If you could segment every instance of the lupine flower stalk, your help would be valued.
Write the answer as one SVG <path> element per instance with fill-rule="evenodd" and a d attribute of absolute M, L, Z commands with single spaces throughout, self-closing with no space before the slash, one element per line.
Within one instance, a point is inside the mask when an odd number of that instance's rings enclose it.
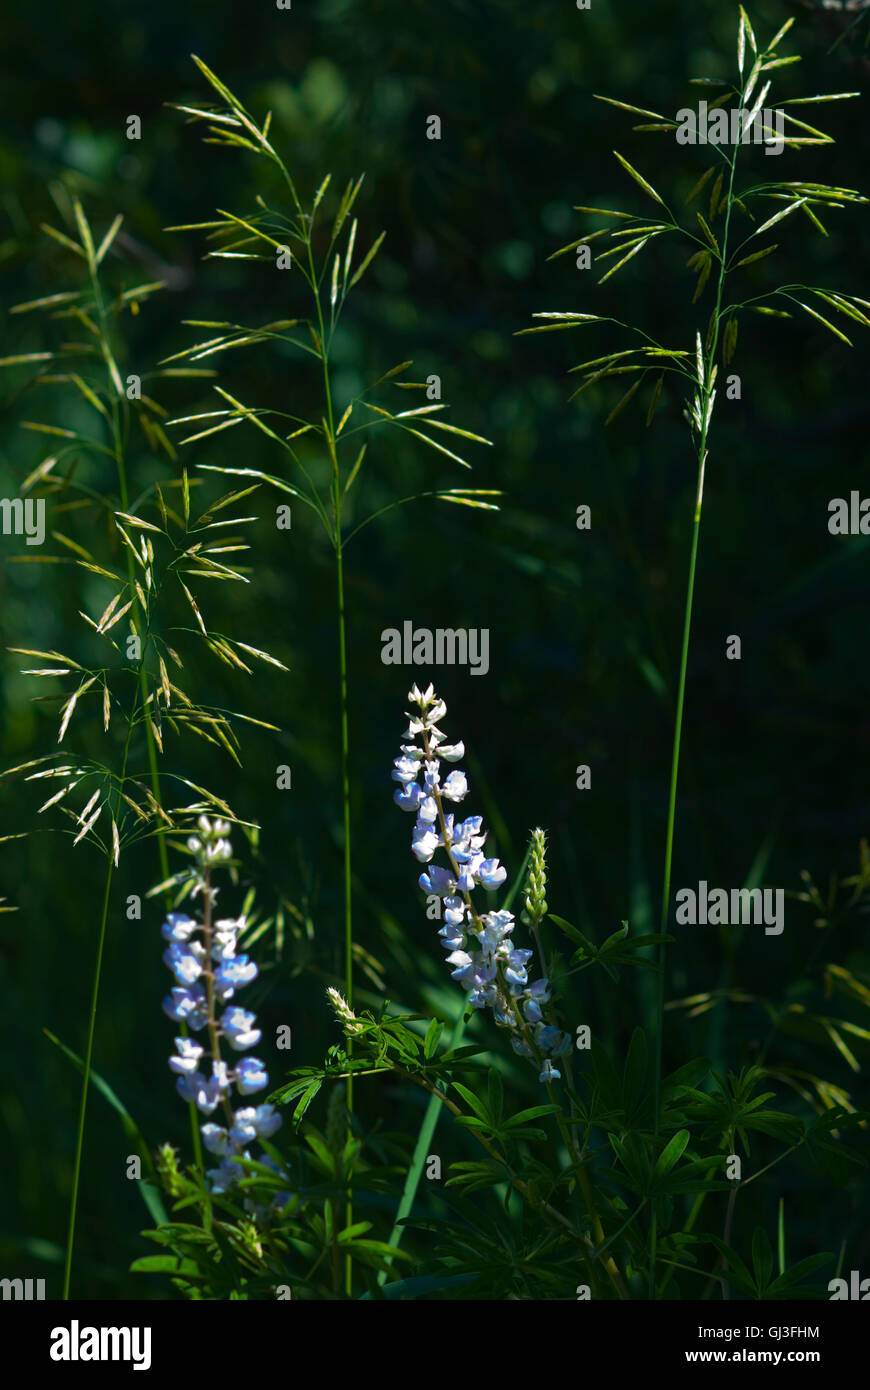
<path fill-rule="evenodd" d="M 392 778 L 400 784 L 393 797 L 402 810 L 416 814 L 411 847 L 416 859 L 429 866 L 418 879 L 423 892 L 440 898 L 445 925 L 438 931 L 454 981 L 470 992 L 469 1003 L 477 1009 L 491 1008 L 496 1025 L 510 1031 L 513 1050 L 539 1064 L 539 1079 L 545 1083 L 561 1078 L 553 1060 L 570 1052 L 571 1038 L 547 1020 L 544 1012 L 551 996 L 547 977 L 530 982 L 527 970 L 533 951 L 515 946 L 512 937 L 516 919 L 506 909 L 479 913 L 471 896 L 477 888 L 496 889 L 504 883 L 508 874 L 497 858 L 487 858 L 483 849 L 487 836 L 480 816 L 472 816 L 459 823 L 444 805 L 463 801 L 469 790 L 465 773 L 455 769 L 442 779 L 441 762 L 455 763 L 464 757 L 464 743 L 449 744 L 439 726 L 447 707 L 430 686 L 422 693 L 415 684 L 408 697 L 417 710 L 411 713 L 400 755 L 394 762 Z M 438 850 L 443 850 L 448 862 L 446 868 L 431 863 Z"/>
<path fill-rule="evenodd" d="M 163 1012 L 197 1034 L 206 1034 L 204 1043 L 182 1036 L 175 1038 L 176 1055 L 169 1059 L 169 1068 L 176 1074 L 178 1094 L 208 1117 L 220 1110 L 226 1123 L 207 1122 L 200 1128 L 206 1149 L 221 1160 L 219 1165 L 205 1174 L 212 1193 L 224 1193 L 246 1175 L 238 1159 L 250 1159 L 249 1146 L 258 1138 L 269 1138 L 283 1123 L 270 1104 L 246 1105 L 234 1111 L 231 1101 L 233 1089 L 244 1099 L 269 1086 L 265 1065 L 256 1057 L 244 1055 L 233 1066 L 221 1054 L 222 1041 L 236 1053 L 245 1053 L 262 1039 L 255 1014 L 238 1006 L 235 993 L 257 977 L 258 966 L 237 949 L 245 918 L 214 918 L 218 889 L 212 885 L 212 870 L 231 859 L 230 823 L 201 816 L 197 822 L 198 833 L 186 841 L 196 864 L 193 894 L 202 896 L 202 921 L 178 911 L 169 913 L 162 927 L 162 935 L 169 944 L 162 957 L 178 983 L 163 1001 Z M 270 1159 L 259 1159 L 272 1167 Z"/>

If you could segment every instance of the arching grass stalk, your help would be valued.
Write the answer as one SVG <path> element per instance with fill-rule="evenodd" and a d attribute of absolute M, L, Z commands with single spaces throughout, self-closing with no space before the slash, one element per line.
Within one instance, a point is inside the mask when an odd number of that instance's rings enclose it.
<path fill-rule="evenodd" d="M 736 82 L 710 78 L 695 79 L 712 98 L 704 112 L 725 118 L 734 147 L 726 153 L 727 137 L 710 138 L 709 147 L 717 161 L 702 174 L 685 200 L 690 205 L 710 183 L 710 199 L 706 217 L 698 211 L 690 228 L 680 224 L 659 191 L 617 151 L 620 166 L 658 207 L 653 220 L 609 209 L 581 207 L 578 211 L 616 221 L 616 227 L 596 229 L 554 253 L 554 257 L 580 250 L 591 266 L 589 243 L 608 234 L 616 245 L 595 255 L 596 264 L 614 255 L 620 258 L 599 280 L 602 284 L 654 240 L 669 234 L 695 248 L 687 264 L 698 274 L 692 304 L 700 300 L 714 271 L 715 296 L 705 329 L 696 330 L 694 351 L 667 347 L 643 329 L 610 317 L 584 313 L 542 313 L 534 316 L 550 321 L 523 333 L 566 330 L 594 322 L 614 324 L 637 336 L 639 345 L 606 353 L 571 369 L 585 375 L 574 396 L 612 375 L 631 374 L 635 379 L 607 417 L 607 425 L 619 415 L 651 371 L 656 378 L 645 421 L 649 426 L 655 414 L 666 375 L 681 377 L 693 391 L 684 413 L 694 441 L 697 471 L 670 766 L 657 968 L 659 975 L 655 1015 L 654 1132 L 657 1140 L 661 1129 L 664 1013 L 669 915 L 678 783 L 708 442 L 714 410 L 718 369 L 731 363 L 736 351 L 739 319 L 746 311 L 789 318 L 792 312 L 763 303 L 778 297 L 807 313 L 850 346 L 850 341 L 842 331 L 796 295 L 814 295 L 851 320 L 870 327 L 868 300 L 816 287 L 785 284 L 735 302 L 726 302 L 726 284 L 731 273 L 766 259 L 778 249 L 778 242 L 746 251 L 747 245 L 800 209 L 818 232 L 828 235 L 813 207 L 829 210 L 868 201 L 856 191 L 812 182 L 772 179 L 736 191 L 735 178 L 740 145 L 751 140 L 784 149 L 832 143 L 832 138 L 782 109 L 770 111 L 772 80 L 763 74 L 799 61 L 798 57 L 778 58 L 773 54 L 794 21 L 787 21 L 764 48 L 759 48 L 749 17 L 739 6 Z M 645 119 L 635 130 L 676 133 L 678 142 L 707 145 L 706 131 L 700 140 L 681 138 L 681 121 L 607 97 L 597 98 Z M 650 1204 L 648 1295 L 655 1297 L 659 1208 L 655 1197 Z M 855 92 L 787 98 L 779 103 L 780 108 L 855 97 Z M 780 208 L 759 225 L 751 207 L 758 198 L 773 199 Z M 734 247 L 733 220 L 738 211 L 753 227 Z M 733 102 L 739 113 L 735 134 L 727 106 Z M 745 74 L 747 48 L 753 61 Z M 717 234 L 717 220 L 724 215 L 721 231 Z"/>
<path fill-rule="evenodd" d="M 142 376 L 133 373 L 123 382 L 115 352 L 118 320 L 163 286 L 152 283 L 108 291 L 102 264 L 111 251 L 123 219 L 116 217 L 98 244 L 80 202 L 73 198 L 68 235 L 46 226 L 45 231 L 87 268 L 86 286 L 16 306 L 14 314 L 46 309 L 53 320 L 69 321 L 89 340 L 62 342 L 58 350 L 5 359 L 2 365 L 41 362 L 34 384 L 65 386 L 92 414 L 92 426 L 74 429 L 27 421 L 25 428 L 62 439 L 22 485 L 23 492 L 34 488 L 50 499 L 59 495 L 70 511 L 95 507 L 107 520 L 113 544 L 105 557 L 90 552 L 90 533 L 76 540 L 53 529 L 51 535 L 75 557 L 63 559 L 112 584 L 113 594 L 99 618 L 81 614 L 91 633 L 107 643 L 115 658 L 91 670 L 66 653 L 13 647 L 14 651 L 52 663 L 26 673 L 49 680 L 71 675 L 77 684 L 61 708 L 57 745 L 63 743 L 86 701 L 102 694 L 102 729 L 108 736 L 113 714 L 127 727 L 119 773 L 102 761 L 62 749 L 4 773 L 4 778 L 27 772 L 27 779 L 61 778 L 61 788 L 40 807 L 40 813 L 55 805 L 74 825 L 74 845 L 87 839 L 105 855 L 107 865 L 91 988 L 65 1256 L 63 1295 L 69 1297 L 88 1101 L 112 883 L 122 848 L 147 835 L 156 834 L 163 889 L 168 906 L 168 864 L 165 836 L 177 820 L 164 806 L 157 758 L 166 724 L 178 735 L 193 719 L 215 732 L 210 740 L 235 754 L 224 731 L 228 718 L 198 705 L 170 681 L 166 662 L 182 667 L 178 653 L 153 631 L 153 612 L 164 578 L 197 556 L 199 574 L 213 565 L 204 542 L 179 547 L 169 533 L 170 517 L 188 533 L 188 484 L 183 480 L 184 522 L 168 509 L 156 481 L 131 501 L 128 475 L 129 427 L 135 419 L 151 452 L 176 456 L 159 422 L 164 409 L 142 390 Z M 174 777 L 206 798 L 183 810 L 210 810 L 212 800 L 227 814 L 226 804 L 174 772 Z M 202 1150 L 194 1106 L 189 1107 L 195 1161 L 202 1172 Z M 151 788 L 138 778 L 133 758 L 139 747 L 141 735 Z M 66 799 L 79 786 L 91 793 L 78 813 Z M 100 474 L 107 461 L 114 467 L 114 484 L 102 492 Z M 162 526 L 139 515 L 145 501 L 156 509 Z M 156 554 L 154 540 L 167 542 L 172 555 Z M 182 582 L 204 634 L 208 636 L 193 598 Z M 128 635 L 120 638 L 116 625 L 127 617 Z M 172 375 L 203 375 L 202 370 L 183 368 Z M 116 563 L 117 544 L 125 551 L 125 566 Z M 210 1201 L 204 1201 L 203 1220 L 210 1222 Z M 183 708 L 171 707 L 173 692 Z M 72 507 L 64 493 L 76 497 Z"/>
<path fill-rule="evenodd" d="M 308 303 L 301 318 L 279 319 L 254 329 L 229 322 L 208 325 L 220 333 L 174 356 L 195 361 L 236 346 L 267 342 L 284 343 L 320 362 L 321 389 L 318 406 L 309 418 L 283 409 L 249 408 L 220 387 L 215 389 L 229 408 L 184 417 L 184 421 L 208 419 L 208 427 L 184 440 L 189 443 L 247 420 L 284 451 L 291 466 L 293 482 L 250 468 L 201 465 L 210 470 L 262 479 L 316 514 L 333 550 L 336 582 L 343 859 L 343 938 L 345 991 L 351 1007 L 354 993 L 354 955 L 347 636 L 344 555 L 350 540 L 373 519 L 424 494 L 474 508 L 493 509 L 494 490 L 459 488 L 435 490 L 398 499 L 355 520 L 348 535 L 342 530 L 345 504 L 365 460 L 370 432 L 385 428 L 400 429 L 463 467 L 470 466 L 438 439 L 444 433 L 486 444 L 486 439 L 435 418 L 445 407 L 424 383 L 394 380 L 413 364 L 408 360 L 390 369 L 348 402 L 338 420 L 329 356 L 334 334 L 348 296 L 376 257 L 386 233 L 381 232 L 357 266 L 354 261 L 358 219 L 350 217 L 364 180 L 349 181 L 339 201 L 331 228 L 322 220 L 331 174 L 325 175 L 308 206 L 304 206 L 287 164 L 271 138 L 271 112 L 259 124 L 215 73 L 194 54 L 194 61 L 222 102 L 218 111 L 184 105 L 177 108 L 208 126 L 208 142 L 243 149 L 269 164 L 279 183 L 279 200 L 257 195 L 257 210 L 242 217 L 218 208 L 218 219 L 170 230 L 207 230 L 216 247 L 208 255 L 270 262 L 280 272 L 290 269 L 306 283 Z M 386 381 L 407 389 L 427 389 L 427 399 L 439 402 L 395 413 L 366 399 Z M 348 1138 L 353 1126 L 353 1071 L 347 1077 Z M 327 485 L 315 481 L 324 454 L 329 465 Z M 345 1263 L 346 1293 L 352 1294 L 350 1254 Z M 352 1226 L 352 1197 L 349 1191 L 346 1212 L 347 1226 Z M 351 439 L 353 454 L 341 458 Z M 349 423 L 356 409 L 358 424 Z"/>
<path fill-rule="evenodd" d="M 696 572 L 702 511 L 708 435 L 714 407 L 716 370 L 715 361 L 719 340 L 737 157 L 741 145 L 735 144 L 728 165 L 727 199 L 715 303 L 708 333 L 708 345 L 703 358 L 702 425 L 698 440 L 697 477 L 683 623 L 683 630 L 676 700 L 665 840 L 660 929 L 661 937 L 666 938 L 669 924 L 671 881 L 677 793 Z M 668 941 L 664 938 L 658 945 L 658 979 L 655 1038 L 654 1107 L 655 1135 L 659 1135 L 661 1115 L 661 1093 L 667 952 Z M 651 1204 L 649 1273 L 649 1297 L 654 1298 L 657 1246 L 658 1204 L 655 1198 Z M 743 107 L 745 99 L 745 86 L 741 88 L 739 106 Z"/>
<path fill-rule="evenodd" d="M 130 511 L 121 414 L 126 397 L 118 390 L 120 380 L 112 347 L 105 298 L 101 284 L 96 250 L 88 221 L 79 202 L 75 200 L 74 209 L 83 251 L 86 258 L 93 302 L 97 341 L 105 368 L 111 449 L 116 467 L 121 512 Z M 65 1262 L 63 1297 L 68 1300 L 69 1294 L 88 1093 L 90 1084 L 99 994 L 114 862 L 110 855 L 108 861 L 93 979 L 80 1103 Z M 147 623 L 147 612 L 140 618 L 131 614 L 131 630 L 139 637 L 138 684 L 152 794 L 157 808 L 156 837 L 162 881 L 169 879 L 169 866 L 165 838 L 165 826 L 153 725 L 149 713 L 150 698 L 147 663 L 149 631 L 138 631 L 139 622 Z M 135 704 L 129 721 L 116 802 L 115 822 L 121 822 L 122 796 L 136 711 Z M 204 1171 L 202 1148 L 195 1106 L 189 1102 L 188 1111 L 195 1161 L 200 1172 Z M 133 556 L 129 547 L 124 547 L 129 593 L 134 593 L 136 586 Z M 172 900 L 166 890 L 167 908 Z"/>

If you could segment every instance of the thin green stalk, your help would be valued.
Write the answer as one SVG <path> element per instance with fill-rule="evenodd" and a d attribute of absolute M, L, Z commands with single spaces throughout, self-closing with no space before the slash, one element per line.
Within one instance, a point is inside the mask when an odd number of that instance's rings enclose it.
<path fill-rule="evenodd" d="M 334 549 L 335 553 L 338 621 L 343 829 L 345 995 L 349 1006 L 353 1007 L 352 863 L 351 858 L 347 653 L 343 553 L 341 526 L 341 480 L 337 453 L 332 395 L 323 314 L 309 234 L 307 245 L 310 284 L 314 295 L 317 316 L 326 412 L 325 425 L 333 472 Z M 353 1077 L 351 1072 L 347 1079 L 347 1113 L 348 1139 L 352 1133 L 353 1105 Z M 345 1290 L 348 1297 L 352 1296 L 352 1259 L 348 1253 L 345 1260 Z M 353 1217 L 352 1191 L 349 1186 L 346 1208 L 346 1226 L 352 1225 Z M 351 1061 L 353 1050 L 351 1038 L 347 1042 L 347 1057 Z"/>
<path fill-rule="evenodd" d="M 424 1116 L 392 1230 L 388 1238 L 388 1244 L 398 1249 L 404 1230 L 402 1223 L 411 1212 L 442 1107 L 442 1097 L 433 1093 L 430 1097 Z M 465 1005 L 462 1010 L 451 1035 L 449 1047 L 451 1051 L 459 1046 L 464 1035 L 465 1025 Z M 378 1284 L 382 1286 L 388 1277 L 386 1269 L 378 1274 Z"/>
<path fill-rule="evenodd" d="M 162 800 L 154 734 L 148 711 L 149 689 L 146 661 L 149 636 L 147 629 L 142 635 L 138 674 L 152 795 L 157 806 L 162 809 Z M 112 400 L 112 427 L 114 455 L 117 467 L 122 511 L 129 511 L 128 490 L 123 446 L 119 424 L 117 400 Z M 193 1102 L 188 1102 L 188 1113 L 195 1164 L 199 1172 L 204 1175 L 203 1151 L 196 1107 Z M 170 872 L 164 825 L 157 824 L 157 842 L 162 881 L 167 882 Z M 130 594 L 135 593 L 135 577 L 130 549 L 124 546 Z M 101 297 L 98 301 L 100 312 L 101 332 L 106 331 Z M 164 893 L 164 901 L 168 911 L 171 907 L 171 896 L 168 886 Z M 188 1037 L 187 1026 L 182 1020 L 180 1030 L 182 1037 Z M 206 1211 L 206 1222 L 210 1225 L 210 1211 Z"/>
<path fill-rule="evenodd" d="M 92 986 L 87 1040 L 81 1089 L 75 1158 L 70 1204 L 62 1298 L 67 1301 L 69 1297 L 78 1197 L 80 1182 L 86 1112 L 92 1062 L 100 981 L 106 934 L 113 869 L 112 850 L 107 849 L 107 868 Z M 132 734 L 134 710 L 129 721 L 118 787 L 116 818 L 119 813 L 122 789 L 124 784 Z"/>
<path fill-rule="evenodd" d="M 94 1042 L 96 1017 L 113 869 L 111 854 L 108 861 L 91 997 L 88 1032 L 78 1118 L 77 1136 L 67 1238 L 62 1298 L 65 1302 L 69 1297 L 78 1196 L 80 1181 L 86 1111 Z"/>
<path fill-rule="evenodd" d="M 336 567 L 339 619 L 339 649 L 340 667 L 343 825 L 344 848 L 345 958 L 345 986 L 348 1005 L 353 1008 L 353 944 L 352 923 L 349 759 L 346 632 L 342 548 L 340 529 L 340 510 L 336 517 Z M 347 1080 L 348 1134 L 352 1133 L 353 1099 L 353 1077 L 351 1072 Z M 352 1260 L 348 1254 L 345 1269 L 347 1295 L 352 1296 Z M 346 1225 L 351 1227 L 353 1213 L 352 1192 L 349 1187 L 346 1211 Z M 353 1052 L 352 1039 L 347 1039 L 347 1056 L 350 1061 Z M 336 463 L 336 495 L 338 492 L 338 471 Z"/>
<path fill-rule="evenodd" d="M 441 1098 L 433 1093 L 426 1109 L 392 1230 L 388 1239 L 388 1244 L 397 1248 L 404 1232 L 403 1221 L 411 1212 L 440 1113 Z M 524 882 L 531 855 L 531 843 L 527 849 L 519 871 L 502 905 L 503 910 L 509 909 L 517 893 Z M 465 1032 L 467 998 L 450 1037 L 449 1050 L 453 1052 L 460 1044 Z M 387 1270 L 382 1270 L 378 1276 L 378 1284 L 382 1286 L 388 1277 Z M 546 969 L 538 940 L 542 972 L 546 974 Z"/>
<path fill-rule="evenodd" d="M 684 615 L 682 642 L 674 726 L 665 846 L 660 931 L 663 938 L 668 932 L 676 802 L 697 561 L 703 498 L 708 432 L 711 419 L 712 377 L 719 337 L 720 318 L 726 273 L 727 252 L 735 173 L 739 144 L 735 144 L 730 164 L 725 220 L 720 257 L 720 265 L 709 347 L 703 355 L 704 381 L 699 384 L 699 399 L 702 412 L 694 515 Z M 667 943 L 663 939 L 658 948 L 658 979 L 656 1029 L 654 1107 L 655 1135 L 659 1133 L 661 1113 L 661 1094 Z M 651 1210 L 648 1295 L 654 1298 L 658 1221 L 658 1202 L 653 1200 Z"/>
<path fill-rule="evenodd" d="M 101 919 L 94 970 L 80 1103 L 64 1272 L 63 1297 L 67 1301 L 69 1295 L 88 1094 L 89 1090 L 97 1014 L 113 869 L 112 855 L 109 849 Z M 142 642 L 138 675 L 153 797 L 158 805 L 162 805 L 154 737 L 148 713 L 148 685 L 146 665 L 146 641 Z M 114 462 L 117 468 L 120 499 L 123 511 L 128 508 L 128 491 L 117 400 L 113 396 L 111 425 Z M 98 313 L 101 344 L 110 384 L 112 380 L 106 322 L 106 312 L 95 263 L 89 258 L 90 277 Z M 119 782 L 115 818 L 119 823 L 122 796 L 136 711 L 135 700 L 128 727 Z M 201 1140 L 195 1107 L 191 1102 L 188 1107 L 195 1160 L 200 1172 L 204 1171 Z M 162 825 L 158 829 L 158 852 L 163 880 L 169 877 L 168 857 Z M 129 587 L 132 593 L 136 587 L 130 551 L 125 546 Z"/>

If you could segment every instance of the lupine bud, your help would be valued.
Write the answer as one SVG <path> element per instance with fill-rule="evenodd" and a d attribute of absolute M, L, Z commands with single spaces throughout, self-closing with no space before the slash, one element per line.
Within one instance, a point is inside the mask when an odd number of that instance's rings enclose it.
<path fill-rule="evenodd" d="M 356 1016 L 337 989 L 328 986 L 326 994 L 334 1013 L 348 1035 L 355 1035 L 364 1030 L 365 1025 Z"/>
<path fill-rule="evenodd" d="M 529 921 L 536 925 L 546 916 L 548 909 L 545 895 L 546 883 L 546 836 L 543 830 L 536 828 L 532 833 L 530 862 L 526 887 L 525 906 Z"/>

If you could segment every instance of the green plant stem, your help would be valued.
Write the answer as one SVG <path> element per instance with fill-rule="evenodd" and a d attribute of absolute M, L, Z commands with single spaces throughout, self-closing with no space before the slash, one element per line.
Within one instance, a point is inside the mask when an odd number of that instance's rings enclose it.
<path fill-rule="evenodd" d="M 85 1123 L 91 1072 L 97 1013 L 113 870 L 113 864 L 110 849 L 108 861 L 92 988 L 87 1039 L 80 1101 L 64 1270 L 63 1299 L 69 1299 L 79 1189 L 80 1185 Z M 140 654 L 138 678 L 153 796 L 158 805 L 162 805 L 154 737 L 148 713 L 148 688 L 145 641 Z M 111 394 L 111 425 L 113 450 L 117 473 L 122 510 L 128 509 L 128 492 L 117 397 Z M 96 267 L 91 263 L 90 278 L 98 313 L 101 343 L 111 393 L 113 388 L 106 322 L 106 312 Z M 120 823 L 121 794 L 124 786 L 135 714 L 135 701 L 128 726 L 118 790 L 115 818 Z M 188 1107 L 195 1161 L 200 1172 L 204 1172 L 201 1140 L 195 1107 L 191 1102 Z M 169 865 L 162 825 L 158 830 L 158 851 L 163 880 L 169 878 Z M 129 548 L 125 547 L 130 592 L 135 593 L 135 578 Z M 182 1034 L 187 1035 L 186 1027 L 182 1024 Z"/>
<path fill-rule="evenodd" d="M 411 1164 L 406 1179 L 401 1200 L 388 1241 L 391 1246 L 399 1247 L 404 1228 L 401 1223 L 411 1212 L 430 1146 L 440 1114 L 441 1101 L 434 1093 L 430 1098 L 422 1121 Z M 502 905 L 503 909 L 509 909 L 517 893 L 524 882 L 532 850 L 530 842 L 513 885 Z M 450 1052 L 458 1047 L 464 1035 L 467 1003 L 467 999 L 452 1032 L 449 1047 Z M 542 974 L 547 974 L 536 925 L 534 929 L 541 962 Z M 380 1271 L 377 1282 L 382 1286 L 388 1277 L 387 1271 Z"/>
<path fill-rule="evenodd" d="M 336 520 L 336 575 L 337 579 L 341 706 L 341 749 L 344 856 L 344 937 L 346 998 L 349 1006 L 353 1007 L 353 955 L 351 849 L 350 825 L 349 750 L 346 633 L 342 550 L 339 510 Z M 351 1072 L 347 1081 L 348 1138 L 352 1133 L 353 1101 L 353 1077 Z M 345 1259 L 346 1292 L 349 1298 L 352 1292 L 352 1260 L 349 1253 Z M 352 1190 L 349 1186 L 346 1210 L 346 1226 L 351 1227 L 353 1216 Z M 352 1059 L 352 1039 L 348 1038 L 347 1058 Z M 336 462 L 336 494 L 338 507 L 338 470 Z"/>
<path fill-rule="evenodd" d="M 65 1302 L 69 1298 L 78 1198 L 80 1183 L 86 1112 L 93 1052 L 100 982 L 106 934 L 113 869 L 112 851 L 108 848 L 106 875 L 92 986 L 87 1040 L 83 1070 L 69 1216 L 62 1297 Z M 118 787 L 116 818 L 119 813 L 122 789 L 124 784 L 132 734 L 134 709 L 129 720 Z"/>
<path fill-rule="evenodd" d="M 419 1132 L 417 1141 L 393 1227 L 388 1238 L 388 1244 L 398 1249 L 404 1230 L 402 1223 L 411 1212 L 442 1107 L 442 1098 L 433 1093 L 430 1097 Z M 450 1052 L 459 1046 L 464 1035 L 465 1023 L 465 1005 L 462 1010 L 451 1035 L 449 1047 Z M 382 1286 L 387 1278 L 387 1271 L 383 1270 L 378 1274 L 378 1284 Z"/>
<path fill-rule="evenodd" d="M 80 1181 L 86 1111 L 92 1058 L 101 971 L 105 940 L 113 869 L 111 854 L 108 859 L 91 997 L 88 1032 L 78 1118 L 77 1137 L 69 1215 L 62 1298 L 65 1302 L 69 1297 L 79 1187 Z"/>
<path fill-rule="evenodd" d="M 141 639 L 138 675 L 152 794 L 156 804 L 162 811 L 162 799 L 154 733 L 148 711 L 149 687 L 146 661 L 149 632 L 147 626 Z M 122 511 L 129 511 L 128 491 L 124 451 L 119 422 L 117 400 L 112 400 L 112 430 L 114 454 L 117 467 Z M 203 1150 L 196 1107 L 193 1102 L 188 1102 L 188 1114 L 194 1158 L 197 1169 L 204 1176 Z M 170 876 L 164 825 L 157 823 L 157 842 L 162 881 L 166 882 Z M 124 546 L 130 595 L 135 594 L 135 576 L 129 547 Z M 167 910 L 171 909 L 171 897 L 168 887 L 163 894 Z M 106 332 L 102 303 L 99 299 L 101 331 Z M 190 1031 L 182 1020 L 180 1027 L 181 1036 L 187 1037 Z M 206 1208 L 204 1215 L 205 1224 L 210 1225 L 210 1208 Z"/>
<path fill-rule="evenodd" d="M 342 501 L 341 482 L 336 445 L 334 416 L 323 315 L 310 237 L 307 241 L 309 276 L 316 307 L 326 411 L 325 427 L 333 474 L 334 549 L 335 553 L 338 624 L 343 825 L 344 921 L 345 990 L 348 1006 L 353 1007 L 352 863 L 351 858 L 347 652 L 341 507 Z M 350 1073 L 347 1080 L 348 1139 L 352 1134 L 353 1108 L 353 1077 Z M 352 1259 L 349 1253 L 345 1261 L 345 1290 L 348 1297 L 352 1296 Z M 346 1226 L 352 1225 L 353 1215 L 352 1191 L 349 1186 L 346 1208 Z M 352 1040 L 348 1037 L 347 1058 L 352 1059 Z"/>
<path fill-rule="evenodd" d="M 683 626 L 683 631 L 673 739 L 665 846 L 660 931 L 666 937 L 669 920 L 676 802 L 697 561 L 702 509 L 709 426 L 712 414 L 713 370 L 718 344 L 721 308 L 726 274 L 727 251 L 737 156 L 740 144 L 735 144 L 730 164 L 725 221 L 722 240 L 716 298 L 709 345 L 703 355 L 705 382 L 699 384 L 699 399 L 702 412 L 695 503 Z M 658 948 L 658 980 L 656 1024 L 654 1115 L 655 1135 L 659 1134 L 661 1114 L 661 1094 L 667 942 L 662 940 Z M 654 1199 L 651 1206 L 648 1298 L 654 1298 L 658 1219 L 658 1202 Z"/>

